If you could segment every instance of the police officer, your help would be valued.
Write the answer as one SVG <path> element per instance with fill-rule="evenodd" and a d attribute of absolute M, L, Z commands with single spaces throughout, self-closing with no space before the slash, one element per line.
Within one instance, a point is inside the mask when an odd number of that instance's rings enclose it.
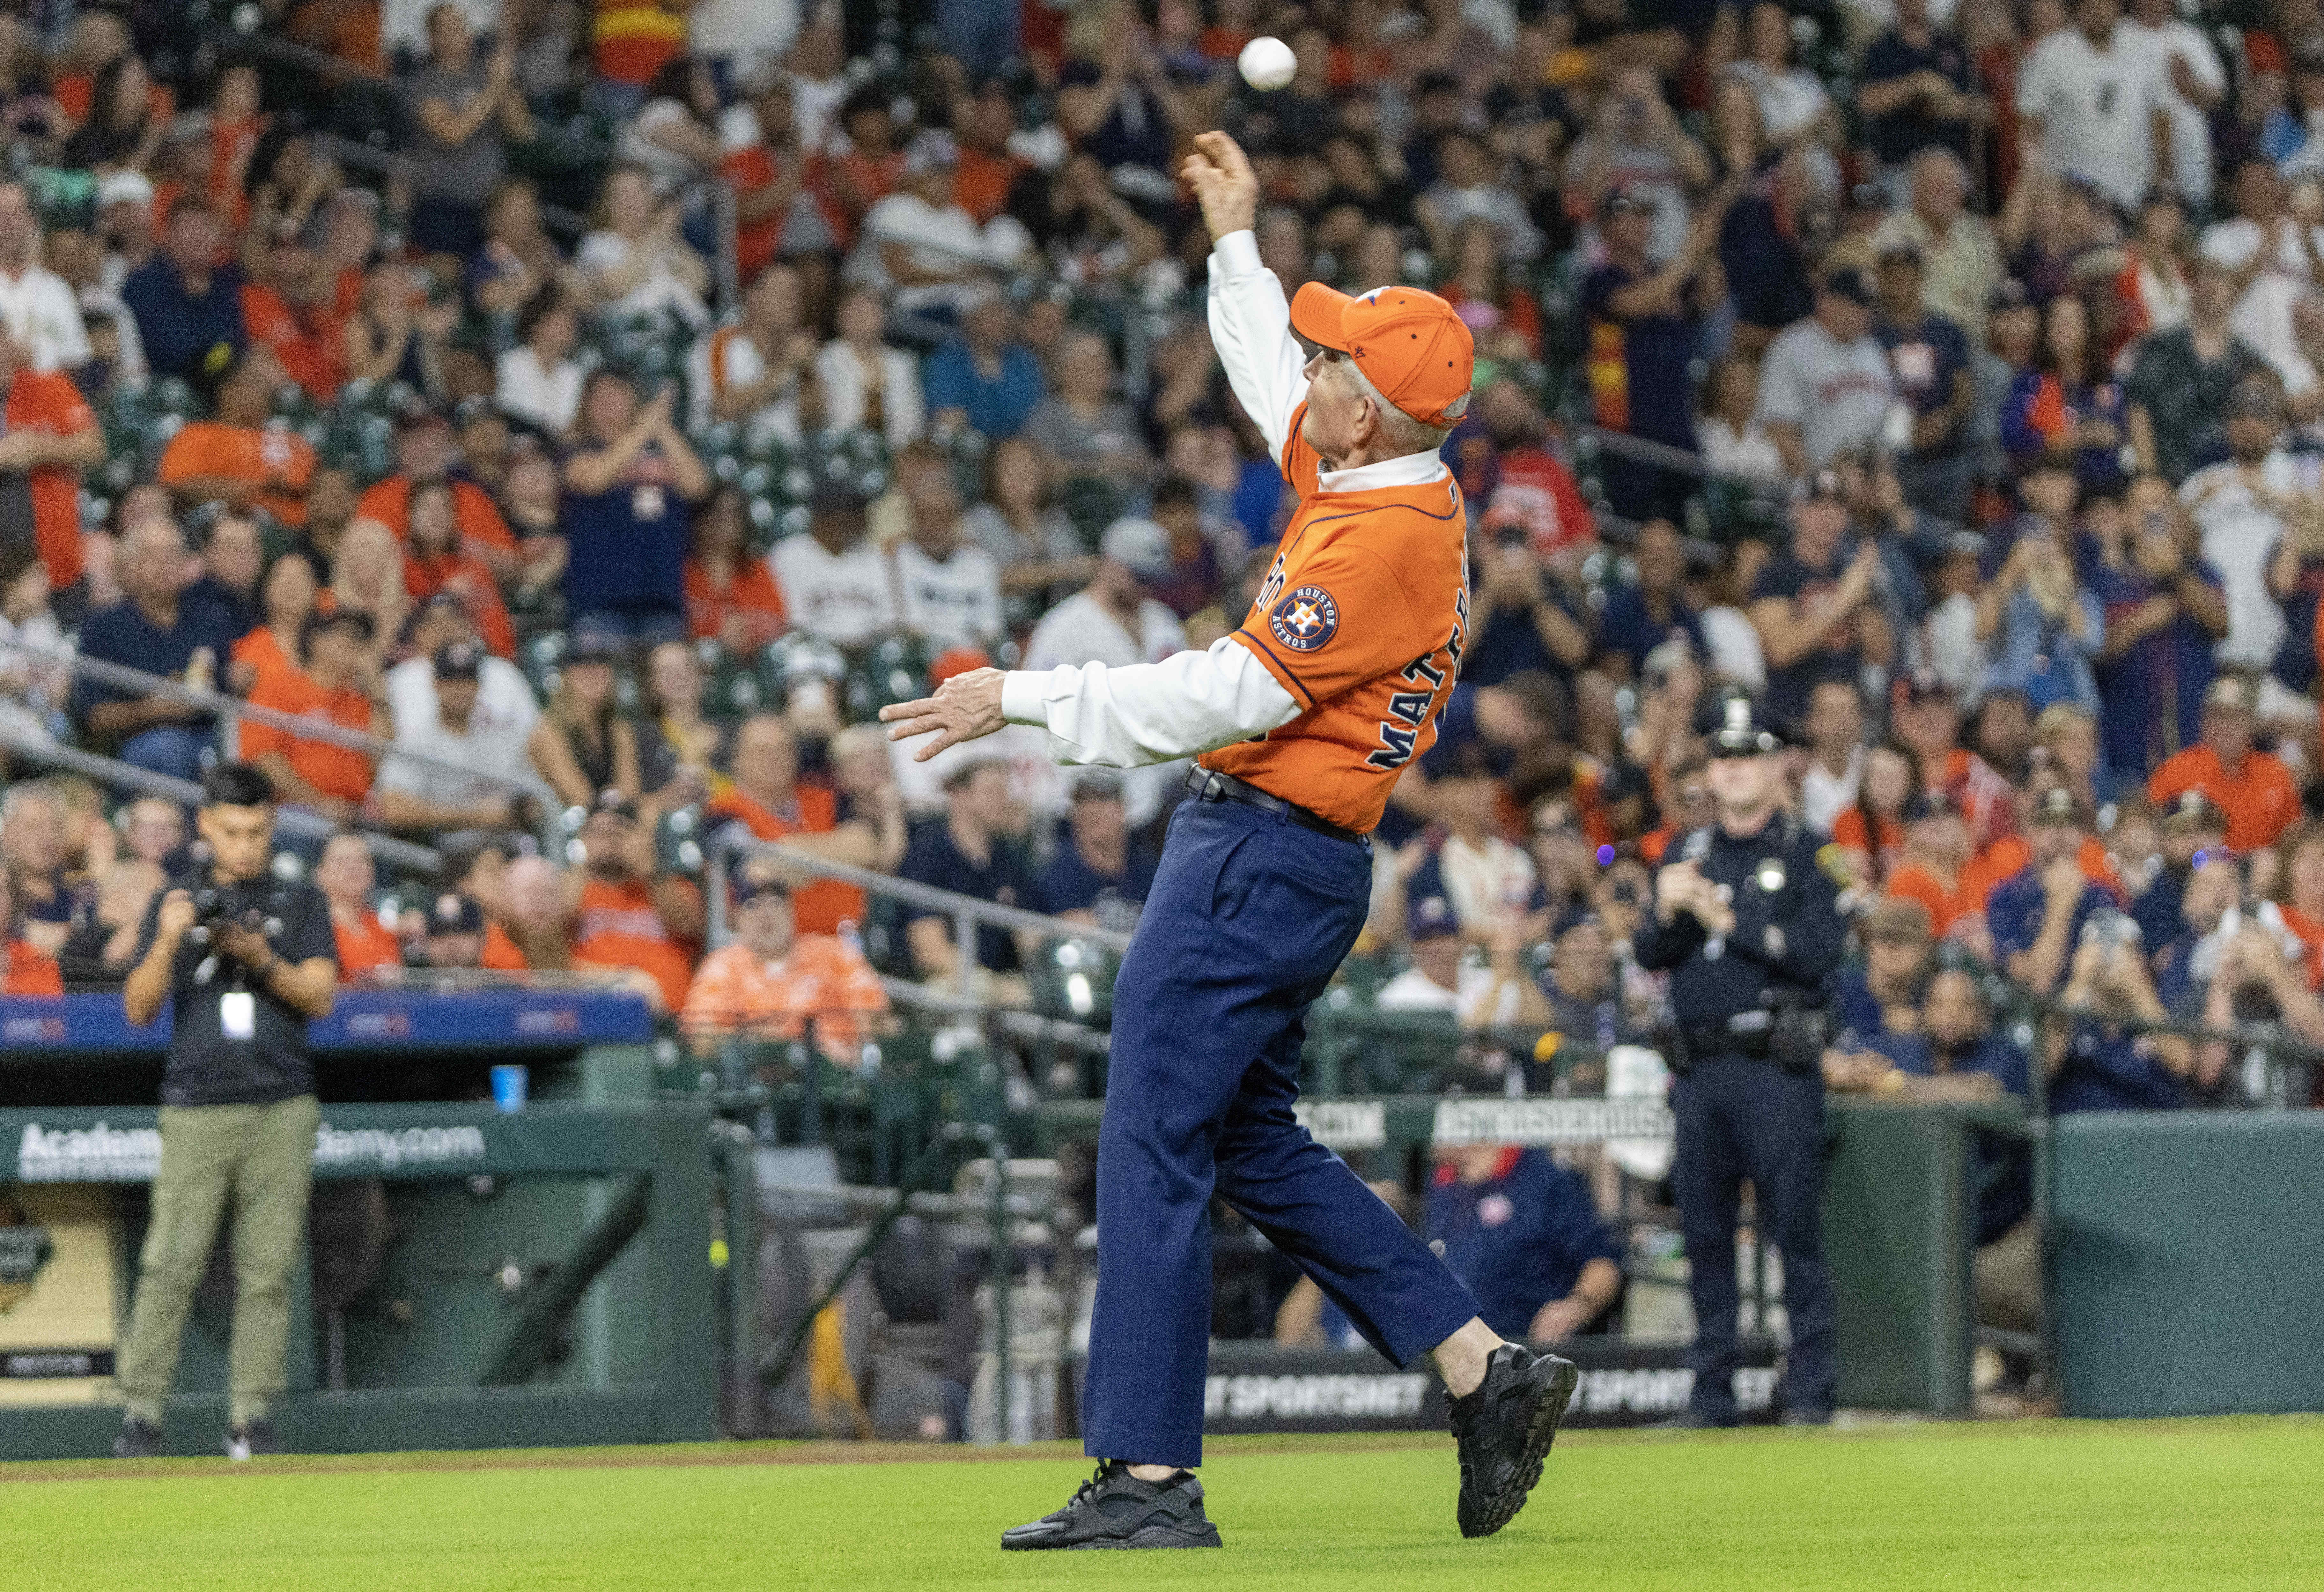
<path fill-rule="evenodd" d="M 1842 931 L 1835 884 L 1817 865 L 1818 841 L 1781 808 L 1783 736 L 1748 695 L 1733 690 L 1711 704 L 1707 775 L 1717 821 L 1685 836 L 1656 878 L 1655 907 L 1635 945 L 1641 967 L 1671 970 L 1671 1000 L 1677 1030 L 1672 1097 L 1677 1140 L 1674 1179 L 1682 1217 L 1697 1326 L 1692 1404 L 1680 1424 L 1724 1427 L 1738 1421 L 1731 1383 L 1739 1363 L 1734 1254 L 1740 1183 L 1748 1176 L 1756 1189 L 1757 1233 L 1781 1248 L 1791 1336 L 1786 1423 L 1828 1422 L 1833 1401 L 1832 1307 L 1821 1237 L 1823 1130 L 1821 1062 L 1828 1023 L 1829 981 L 1840 958 Z"/>

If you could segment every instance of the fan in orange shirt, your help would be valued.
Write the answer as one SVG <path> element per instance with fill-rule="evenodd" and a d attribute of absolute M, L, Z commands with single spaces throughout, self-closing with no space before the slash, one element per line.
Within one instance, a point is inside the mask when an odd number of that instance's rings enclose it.
<path fill-rule="evenodd" d="M 306 625 L 302 653 L 305 667 L 271 674 L 253 690 L 252 705 L 323 721 L 359 733 L 383 735 L 388 727 L 368 691 L 358 683 L 374 630 L 369 616 L 351 609 L 313 616 Z M 242 725 L 240 754 L 266 773 L 279 799 L 315 810 L 340 824 L 354 820 L 370 792 L 375 768 L 368 754 L 252 720 Z"/>
<path fill-rule="evenodd" d="M 683 569 L 689 632 L 696 639 L 716 638 L 738 657 L 752 654 L 782 634 L 787 620 L 783 599 L 764 559 L 751 557 L 745 540 L 746 499 L 738 487 L 723 484 L 691 522 L 692 550 Z"/>
<path fill-rule="evenodd" d="M 2274 848 L 2277 863 L 2275 897 L 2283 922 L 2306 946 L 2305 960 L 2311 987 L 2324 980 L 2324 824 L 2310 820 L 2295 826 L 2286 833 Z"/>
<path fill-rule="evenodd" d="M 319 403 L 334 400 L 345 375 L 345 334 L 341 319 L 327 292 L 316 292 L 315 257 L 298 222 L 287 217 L 276 221 L 274 235 L 263 255 L 263 275 L 244 282 L 239 297 L 249 339 L 272 349 L 290 378 Z"/>
<path fill-rule="evenodd" d="M 1890 897 L 1917 901 L 1929 911 L 1934 932 L 1941 938 L 1964 919 L 1983 912 L 1985 896 L 1997 878 L 1979 875 L 1975 862 L 1969 822 L 1957 802 L 1941 789 L 1918 792 L 1905 810 L 1904 847 L 1884 893 Z"/>
<path fill-rule="evenodd" d="M 307 623 L 318 610 L 321 593 L 314 566 L 305 552 L 295 550 L 281 554 L 268 567 L 259 587 L 260 610 L 264 621 L 236 640 L 230 648 L 229 689 L 248 699 L 268 681 L 297 671 Z"/>
<path fill-rule="evenodd" d="M 409 532 L 404 565 L 404 584 L 407 597 L 420 604 L 443 590 L 459 597 L 489 651 L 503 659 L 513 654 L 513 630 L 510 616 L 490 569 L 463 550 L 455 514 L 455 495 L 452 484 L 439 479 L 414 484 L 409 501 Z"/>
<path fill-rule="evenodd" d="M 601 805 L 585 822 L 580 834 L 586 866 L 567 875 L 567 894 L 573 898 L 577 922 L 572 955 L 575 966 L 641 969 L 652 977 L 665 1011 L 682 1011 L 692 976 L 694 948 L 699 941 L 705 920 L 699 889 L 690 882 L 669 874 L 656 877 L 652 866 L 652 833 L 638 825 L 633 809 L 619 804 Z"/>
<path fill-rule="evenodd" d="M 265 345 L 254 343 L 217 387 L 216 418 L 185 423 L 171 440 L 161 458 L 158 476 L 181 506 L 220 500 L 238 508 L 263 508 L 281 524 L 302 528 L 306 521 L 304 493 L 316 467 L 316 452 L 304 438 L 285 426 L 270 423 L 272 395 L 287 375 L 279 358 Z"/>
<path fill-rule="evenodd" d="M 779 714 L 761 713 L 747 719 L 736 729 L 730 754 L 733 787 L 710 805 L 713 819 L 740 820 L 761 840 L 776 840 L 859 866 L 878 866 L 877 840 L 868 826 L 859 822 L 839 822 L 836 796 L 827 788 L 798 783 L 797 744 L 787 721 Z M 799 929 L 809 933 L 835 933 L 843 921 L 864 920 L 864 893 L 853 886 L 825 880 L 801 886 L 794 904 Z"/>
<path fill-rule="evenodd" d="M 810 1025 L 818 1047 L 834 1060 L 852 1067 L 860 1057 L 862 1043 L 889 1008 L 885 986 L 862 955 L 836 935 L 797 934 L 789 889 L 765 865 L 746 865 L 733 884 L 736 940 L 705 959 L 687 993 L 679 1023 L 698 1051 L 707 1051 L 729 1033 L 776 1039 L 796 1038 Z"/>
<path fill-rule="evenodd" d="M 312 875 L 313 881 L 329 904 L 336 944 L 343 976 L 351 979 L 369 969 L 400 967 L 404 964 L 401 940 L 383 924 L 368 900 L 377 880 L 369 844 L 361 836 L 343 832 L 327 839 Z"/>
<path fill-rule="evenodd" d="M 395 440 L 396 471 L 365 489 L 356 503 L 356 515 L 380 520 L 401 539 L 408 536 L 410 504 L 417 482 L 451 479 L 456 514 L 464 551 L 500 573 L 504 563 L 512 570 L 517 553 L 517 541 L 490 494 L 474 482 L 452 478 L 450 472 L 457 455 L 450 421 L 417 397 L 399 413 Z"/>
<path fill-rule="evenodd" d="M 2200 723 L 2200 743 L 2177 753 L 2157 767 L 2147 783 L 2149 798 L 2163 809 L 2188 790 L 2200 790 L 2227 814 L 2227 845 L 2240 853 L 2273 845 L 2301 811 L 2298 787 L 2281 759 L 2255 748 L 2255 690 L 2251 681 L 2236 675 L 2220 675 L 2206 691 Z"/>
<path fill-rule="evenodd" d="M 105 441 L 93 411 L 65 372 L 34 370 L 27 347 L 14 337 L 0 331 L 0 385 L 5 385 L 5 434 L 0 434 L 0 476 L 25 477 L 31 501 L 32 533 L 53 589 L 62 591 L 82 577 L 83 564 L 78 490 L 80 473 L 105 461 Z"/>
<path fill-rule="evenodd" d="M 0 996 L 54 996 L 63 995 L 60 969 L 55 958 L 16 935 L 18 897 L 12 871 L 0 865 Z"/>

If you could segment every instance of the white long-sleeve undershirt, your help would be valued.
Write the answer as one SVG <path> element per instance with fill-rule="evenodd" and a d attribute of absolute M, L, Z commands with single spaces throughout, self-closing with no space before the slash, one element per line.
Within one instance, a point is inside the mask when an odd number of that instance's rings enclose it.
<path fill-rule="evenodd" d="M 1047 671 L 1010 671 L 1002 683 L 1002 711 L 1009 722 L 1041 727 L 1048 732 L 1050 754 L 1056 763 L 1127 767 L 1166 762 L 1254 737 L 1288 723 L 1303 711 L 1296 700 L 1249 649 L 1231 636 L 1220 639 L 1205 652 L 1185 651 L 1157 662 L 1112 668 L 1102 663 L 1063 665 Z"/>

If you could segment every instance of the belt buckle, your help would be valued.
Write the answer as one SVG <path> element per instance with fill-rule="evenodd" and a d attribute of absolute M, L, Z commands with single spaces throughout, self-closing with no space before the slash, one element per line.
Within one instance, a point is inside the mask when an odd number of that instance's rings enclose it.
<path fill-rule="evenodd" d="M 1224 777 L 1217 771 L 1197 765 L 1193 772 L 1192 791 L 1197 800 L 1214 802 L 1222 800 L 1225 794 Z"/>

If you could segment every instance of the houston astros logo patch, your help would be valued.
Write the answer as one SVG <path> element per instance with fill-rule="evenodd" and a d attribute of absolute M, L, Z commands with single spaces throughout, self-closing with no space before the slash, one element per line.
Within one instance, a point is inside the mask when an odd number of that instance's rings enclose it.
<path fill-rule="evenodd" d="M 1278 601 L 1269 612 L 1269 627 L 1276 640 L 1286 648 L 1301 653 L 1316 651 L 1335 634 L 1339 620 L 1336 602 L 1322 587 L 1309 585 L 1297 588 Z"/>

